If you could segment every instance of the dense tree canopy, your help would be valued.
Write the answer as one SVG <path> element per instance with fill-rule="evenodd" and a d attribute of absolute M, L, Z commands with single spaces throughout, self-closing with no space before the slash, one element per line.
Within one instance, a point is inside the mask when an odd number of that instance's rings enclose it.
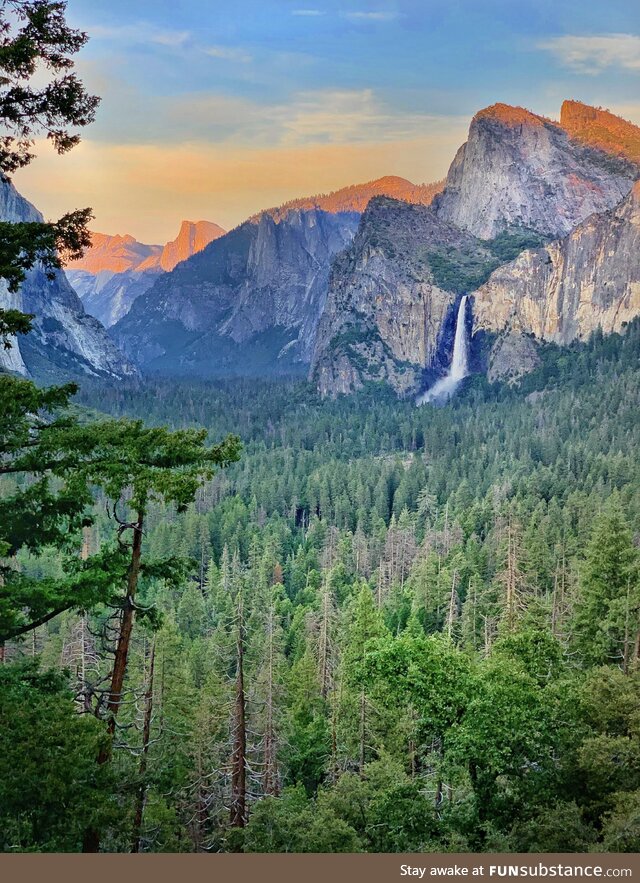
<path fill-rule="evenodd" d="M 121 581 L 104 603 L 77 605 L 5 646 L 11 666 L 35 654 L 45 668 L 67 669 L 77 709 L 97 711 L 113 740 L 102 764 L 117 776 L 96 819 L 100 849 L 329 851 L 460 850 L 576 851 L 637 848 L 639 627 L 637 539 L 640 514 L 636 377 L 639 327 L 636 322 L 621 336 L 597 336 L 562 353 L 550 347 L 542 367 L 519 389 L 491 387 L 474 378 L 447 407 L 416 409 L 374 389 L 334 402 L 321 402 L 300 382 L 192 384 L 166 381 L 82 389 L 79 399 L 126 422 L 103 422 L 102 443 L 93 448 L 90 434 L 65 454 L 52 442 L 89 432 L 68 411 L 56 412 L 58 392 L 29 406 L 52 410 L 50 457 L 61 457 L 55 493 L 64 491 L 64 467 L 84 476 L 93 493 L 76 533 L 75 561 L 89 562 L 120 535 Z M 197 466 L 201 486 L 184 463 L 205 442 L 202 433 L 171 434 L 199 424 L 218 438 L 236 426 L 244 438 L 243 458 L 210 478 Z M 47 581 L 68 566 L 54 531 L 50 545 L 20 547 L 10 565 L 21 579 Z M 129 635 L 121 683 L 112 679 L 127 604 L 139 620 Z M 136 534 L 142 563 L 133 597 L 130 580 Z M 10 472 L 1 478 L 8 501 L 21 479 Z M 19 848 L 47 848 L 32 831 Z M 127 420 L 143 411 L 157 430 Z M 18 425 L 14 446 L 32 437 Z"/>

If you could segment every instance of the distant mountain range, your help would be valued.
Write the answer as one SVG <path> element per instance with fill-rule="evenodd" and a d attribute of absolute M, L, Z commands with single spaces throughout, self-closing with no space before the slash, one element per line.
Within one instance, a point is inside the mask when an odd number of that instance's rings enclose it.
<path fill-rule="evenodd" d="M 53 279 L 49 279 L 41 267 L 37 264 L 28 274 L 18 293 L 9 293 L 5 280 L 0 281 L 0 308 L 13 308 L 34 315 L 33 329 L 29 334 L 13 340 L 11 348 L 7 350 L 0 348 L 0 369 L 33 376 L 45 380 L 59 379 L 77 375 L 112 378 L 132 377 L 138 373 L 132 362 L 126 359 L 97 320 L 86 313 L 79 298 L 61 270 L 55 273 Z M 43 218 L 33 205 L 23 198 L 6 178 L 0 178 L 0 219 L 13 222 L 41 222 Z"/>
<path fill-rule="evenodd" d="M 325 303 L 332 258 L 349 245 L 358 227 L 360 215 L 372 198 L 381 194 L 394 195 L 419 204 L 428 204 L 443 185 L 416 185 L 404 179 L 390 176 L 330 193 L 301 199 L 260 213 L 216 241 L 149 288 L 110 331 L 117 343 L 147 371 L 214 376 L 250 374 L 306 372 L 312 355 L 318 325 Z"/>
<path fill-rule="evenodd" d="M 134 300 L 147 290 L 161 273 L 172 271 L 178 264 L 200 251 L 213 240 L 224 235 L 225 231 L 215 223 L 207 221 L 192 222 L 184 220 L 177 237 L 163 246 L 142 244 L 129 235 L 110 236 L 100 233 L 92 233 L 92 245 L 82 258 L 69 264 L 66 271 L 67 277 L 81 298 L 86 310 L 108 328 L 126 314 Z"/>
<path fill-rule="evenodd" d="M 536 340 L 553 340 L 563 345 L 600 327 L 607 332 L 620 329 L 640 311 L 640 263 L 637 180 L 640 176 L 640 129 L 604 110 L 568 100 L 556 122 L 521 108 L 498 103 L 477 113 L 443 183 L 418 185 L 394 176 L 291 202 L 259 213 L 227 233 L 211 222 L 183 223 L 177 239 L 164 246 L 138 244 L 133 237 L 95 234 L 92 249 L 66 272 L 88 310 L 110 328 L 111 344 L 98 323 L 86 316 L 62 277 L 49 289 L 34 275 L 21 293 L 27 302 L 37 283 L 41 303 L 32 311 L 56 318 L 59 327 L 39 319 L 38 330 L 3 358 L 5 367 L 23 371 L 48 357 L 70 369 L 123 376 L 134 361 L 143 372 L 205 376 L 308 374 L 324 396 L 350 392 L 370 382 L 390 384 L 400 395 L 412 395 L 445 370 L 451 358 L 454 320 L 461 294 L 468 294 L 472 365 L 492 377 L 513 380 L 537 362 Z M 79 324 L 94 331 L 91 359 L 69 344 Z M 63 289 L 76 306 L 61 318 L 57 306 Z M 18 219 L 15 190 L 0 209 Z"/>

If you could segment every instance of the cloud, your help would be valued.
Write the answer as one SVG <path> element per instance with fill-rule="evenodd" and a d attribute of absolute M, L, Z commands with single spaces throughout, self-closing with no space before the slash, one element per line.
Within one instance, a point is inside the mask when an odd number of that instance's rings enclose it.
<path fill-rule="evenodd" d="M 537 43 L 537 47 L 550 52 L 559 61 L 571 69 L 583 74 L 596 75 L 609 67 L 618 67 L 628 70 L 640 72 L 640 36 L 631 34 L 614 33 L 588 36 L 570 35 L 559 36 Z"/>
<path fill-rule="evenodd" d="M 372 89 L 350 90 L 325 89 L 295 93 L 287 103 L 260 103 L 244 98 L 213 94 L 182 95 L 178 98 L 158 100 L 151 108 L 148 104 L 143 127 L 130 130 L 128 140 L 142 139 L 144 131 L 151 140 L 184 141 L 184 133 L 188 131 L 190 139 L 218 144 L 232 144 L 240 146 L 259 145 L 266 147 L 291 147 L 304 145 L 360 143 L 370 141 L 383 142 L 420 137 L 450 125 L 452 118 L 399 110 L 384 102 Z M 112 128 L 108 140 L 121 140 L 122 133 Z"/>
<path fill-rule="evenodd" d="M 136 24 L 119 26 L 86 25 L 85 29 L 90 33 L 91 38 L 109 40 L 119 43 L 149 43 L 174 48 L 183 46 L 191 38 L 190 31 L 162 29 L 146 22 L 140 22 Z"/>
<path fill-rule="evenodd" d="M 253 57 L 244 50 L 239 48 L 219 45 L 215 45 L 204 48 L 204 53 L 210 57 L 242 63 L 249 63 L 253 61 Z"/>
<path fill-rule="evenodd" d="M 398 13 L 393 11 L 366 11 L 352 11 L 348 12 L 342 11 L 338 13 L 341 18 L 354 22 L 381 22 L 392 21 L 398 17 Z M 324 16 L 326 11 L 315 8 L 302 8 L 292 10 L 292 15 L 304 17 L 315 17 Z"/>
<path fill-rule="evenodd" d="M 372 89 L 356 90 L 320 90 L 298 93 L 290 104 L 281 108 L 281 141 L 286 144 L 315 143 L 344 143 L 370 140 L 385 141 L 411 137 L 428 130 L 436 120 L 432 115 L 410 113 L 394 110 L 378 98 Z"/>
<path fill-rule="evenodd" d="M 378 22 L 391 21 L 397 18 L 398 16 L 397 12 L 387 11 L 354 11 L 341 13 L 344 18 L 354 22 Z"/>

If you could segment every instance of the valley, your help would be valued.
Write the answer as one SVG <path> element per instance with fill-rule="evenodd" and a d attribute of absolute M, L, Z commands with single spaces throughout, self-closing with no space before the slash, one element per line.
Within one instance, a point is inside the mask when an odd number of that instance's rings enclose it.
<path fill-rule="evenodd" d="M 634 35 L 553 36 L 525 43 L 497 30 L 478 42 L 479 17 L 456 21 L 455 41 L 433 39 L 456 9 L 416 28 L 421 6 L 319 9 L 201 10 L 196 27 L 179 31 L 101 9 L 96 52 L 80 70 L 95 77 L 109 61 L 108 101 L 63 198 L 90 187 L 102 211 L 81 210 L 49 223 L 7 176 L 29 164 L 42 129 L 59 154 L 77 146 L 75 128 L 93 122 L 100 103 L 70 71 L 87 38 L 64 21 L 66 3 L 38 3 L 4 25 L 0 116 L 9 132 L 0 145 L 0 295 L 0 853 L 172 853 L 235 853 L 630 853 L 640 851 L 640 383 L 640 128 L 614 112 L 570 99 L 553 118 L 503 101 L 472 111 L 484 64 L 517 47 L 517 68 L 535 53 L 591 84 L 636 71 Z M 546 80 L 538 68 L 540 107 L 575 79 Z M 40 68 L 51 71 L 52 84 L 19 89 Z M 507 98 L 524 83 L 497 65 Z M 47 201 L 55 189 L 45 175 L 30 184 Z M 418 861 L 401 865 L 401 875 L 424 876 Z M 380 174 L 382 162 L 420 175 Z M 50 116 L 31 116 L 36 96 Z M 629 90 L 613 91 L 621 114 Z M 592 38 L 599 54 L 585 72 Z"/>

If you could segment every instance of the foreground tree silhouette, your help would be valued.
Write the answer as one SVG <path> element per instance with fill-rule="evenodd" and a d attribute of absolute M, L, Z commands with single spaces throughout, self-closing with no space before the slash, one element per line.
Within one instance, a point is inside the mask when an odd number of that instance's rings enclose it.
<path fill-rule="evenodd" d="M 0 572 L 0 655 L 6 639 L 23 635 L 72 605 L 85 606 L 109 593 L 115 560 L 78 563 L 76 556 L 68 556 L 64 579 L 35 581 L 24 578 L 10 563 L 21 547 L 34 553 L 51 544 L 68 551 L 76 530 L 80 526 L 90 498 L 89 488 L 72 472 L 77 458 L 65 435 L 73 421 L 64 411 L 77 387 L 71 384 L 42 391 L 29 381 L 0 373 L 0 475 L 29 475 L 28 486 L 3 495 L 0 523 L 0 555 L 6 560 Z M 65 19 L 66 3 L 49 0 L 1 0 L 0 5 L 0 155 L 0 177 L 6 185 L 6 175 L 32 162 L 34 137 L 45 135 L 60 154 L 68 151 L 79 142 L 79 134 L 70 130 L 84 127 L 93 120 L 100 99 L 89 94 L 73 71 L 74 56 L 87 41 L 87 34 L 69 27 Z M 4 279 L 10 292 L 17 291 L 27 272 L 39 261 L 51 276 L 66 258 L 78 256 L 91 241 L 86 226 L 92 214 L 88 208 L 70 213 L 55 223 L 14 223 L 0 220 L 0 279 Z M 0 309 L 0 347 L 11 348 L 15 335 L 29 333 L 32 318 L 16 309 Z"/>
<path fill-rule="evenodd" d="M 97 758 L 100 767 L 109 760 L 118 711 L 122 703 L 139 580 L 146 575 L 168 578 L 177 573 L 181 562 L 171 558 L 151 562 L 143 560 L 143 535 L 148 505 L 157 499 L 183 510 L 193 498 L 201 481 L 211 477 L 215 468 L 238 458 L 239 441 L 231 436 L 215 448 L 206 445 L 206 432 L 147 429 L 138 421 L 82 422 L 68 412 L 70 398 L 77 390 L 75 383 L 41 391 L 30 381 L 0 373 L 0 474 L 17 478 L 0 503 L 0 653 L 6 641 L 33 631 L 67 609 L 89 610 L 99 602 L 118 608 L 119 620 L 114 662 L 107 689 L 99 702 L 99 714 L 106 719 L 106 740 L 102 740 Z M 0 149 L 0 177 L 5 187 L 10 183 L 5 176 L 32 162 L 34 138 L 45 134 L 59 154 L 67 152 L 80 141 L 75 129 L 92 122 L 99 99 L 89 94 L 73 71 L 73 57 L 87 41 L 87 35 L 67 26 L 66 3 L 53 0 L 0 0 Z M 18 291 L 28 271 L 38 262 L 50 278 L 66 259 L 80 256 L 91 240 L 86 226 L 92 213 L 84 208 L 51 223 L 0 222 L 0 275 L 11 292 Z M 77 556 L 79 530 L 92 522 L 90 511 L 96 486 L 111 500 L 112 515 L 117 524 L 115 543 L 105 543 L 98 554 Z M 52 547 L 62 556 L 62 576 L 28 579 L 14 563 L 21 550 L 36 555 Z M 0 311 L 0 346 L 9 349 L 15 336 L 30 332 L 32 317 L 13 309 Z M 85 849 L 98 850 L 100 833 L 94 819 L 86 818 Z M 43 86 L 42 71 L 49 75 Z"/>
<path fill-rule="evenodd" d="M 207 430 L 184 430 L 171 432 L 164 428 L 147 428 L 139 421 L 107 421 L 92 426 L 89 436 L 82 427 L 78 429 L 76 449 L 82 450 L 83 444 L 89 446 L 91 459 L 79 469 L 87 483 L 100 486 L 112 503 L 112 515 L 117 524 L 117 537 L 120 548 L 127 553 L 128 562 L 119 604 L 119 620 L 114 660 L 104 706 L 109 736 L 115 733 L 117 716 L 124 700 L 127 665 L 137 605 L 136 598 L 141 577 L 147 575 L 165 579 L 174 577 L 180 566 L 180 560 L 173 558 L 145 562 L 143 558 L 143 541 L 146 518 L 150 504 L 156 501 L 172 504 L 182 513 L 192 501 L 201 482 L 212 478 L 216 466 L 225 466 L 238 459 L 240 443 L 236 437 L 229 436 L 219 445 L 208 447 L 206 443 Z M 97 851 L 99 847 L 99 832 L 92 828 L 85 836 L 84 851 Z M 110 760 L 109 744 L 100 751 L 99 760 L 101 764 Z"/>
<path fill-rule="evenodd" d="M 65 20 L 66 3 L 55 0 L 3 0 L 0 4 L 0 125 L 3 131 L 0 137 L 0 175 L 5 182 L 5 176 L 29 164 L 35 156 L 32 149 L 35 137 L 44 135 L 61 155 L 79 144 L 80 136 L 73 129 L 82 128 L 94 120 L 99 98 L 88 93 L 81 81 L 73 71 L 74 57 L 87 41 L 87 33 L 71 28 Z M 0 278 L 6 279 L 10 291 L 17 291 L 27 271 L 39 260 L 50 275 L 64 260 L 80 256 L 91 240 L 86 226 L 92 216 L 90 209 L 80 209 L 67 214 L 55 223 L 20 223 L 0 222 Z M 28 318 L 16 311 L 0 310 L 0 338 L 7 346 L 7 335 L 28 331 Z M 43 85 L 42 71 L 49 76 Z"/>

